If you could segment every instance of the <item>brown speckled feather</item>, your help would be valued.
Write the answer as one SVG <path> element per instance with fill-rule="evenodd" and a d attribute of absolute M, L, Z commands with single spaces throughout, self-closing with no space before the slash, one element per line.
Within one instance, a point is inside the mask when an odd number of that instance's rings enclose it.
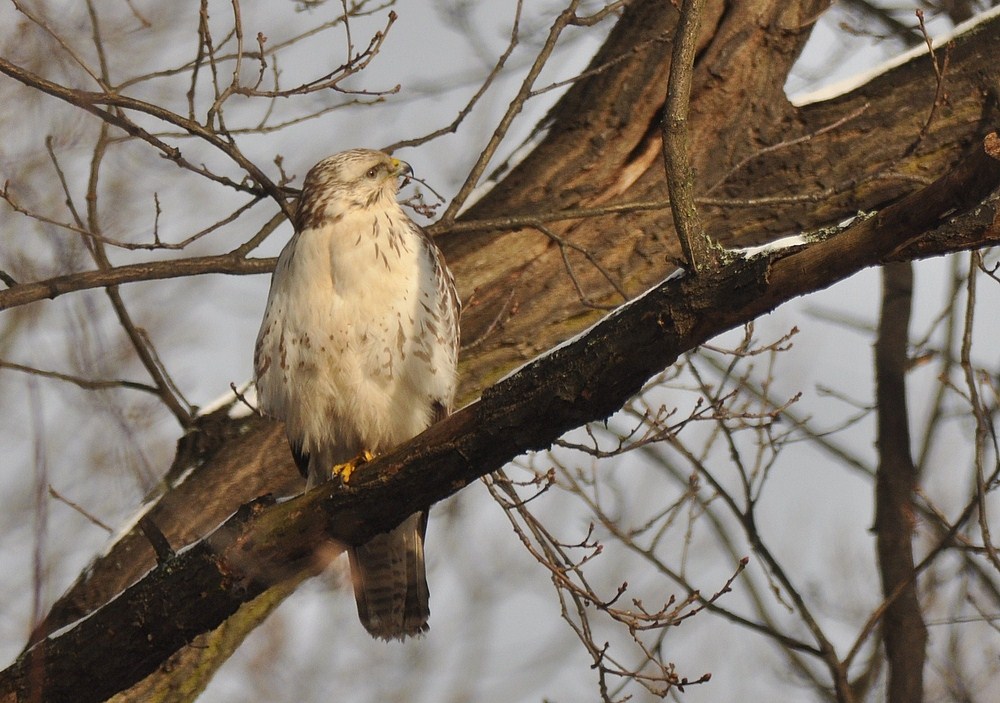
<path fill-rule="evenodd" d="M 399 176 L 409 171 L 407 165 L 379 152 L 357 148 L 323 160 L 308 173 L 295 220 L 296 232 L 279 257 L 255 351 L 255 374 L 260 405 L 267 414 L 283 420 L 297 463 L 307 469 L 309 487 L 330 478 L 331 469 L 366 450 L 378 455 L 411 438 L 450 411 L 455 393 L 459 330 L 459 303 L 452 276 L 439 250 L 425 232 L 407 217 L 395 199 Z M 423 511 L 411 516 L 396 528 L 348 551 L 360 619 L 371 635 L 386 639 L 402 638 L 426 631 L 429 608 L 423 547 L 427 516 Z"/>

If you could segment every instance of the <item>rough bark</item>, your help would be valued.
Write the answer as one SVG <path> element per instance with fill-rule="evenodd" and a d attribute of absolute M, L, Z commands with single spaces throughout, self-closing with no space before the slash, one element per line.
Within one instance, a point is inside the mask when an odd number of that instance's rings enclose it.
<path fill-rule="evenodd" d="M 708 2 L 691 97 L 691 145 L 701 195 L 744 199 L 743 206 L 704 205 L 707 232 L 725 244 L 755 244 L 909 197 L 844 233 L 762 267 L 727 267 L 722 280 L 676 282 L 642 299 L 644 327 L 614 330 L 635 337 L 590 337 L 547 358 L 543 376 L 536 365 L 487 394 L 483 401 L 357 476 L 356 487 L 328 498 L 322 511 L 301 510 L 290 523 L 302 534 L 275 536 L 267 531 L 281 511 L 322 502 L 316 495 L 267 509 L 236 527 L 239 538 L 272 545 L 278 563 L 298 576 L 315 543 L 328 533 L 351 541 L 434 501 L 527 449 L 544 447 L 563 430 L 606 416 L 676 354 L 801 294 L 830 284 L 866 266 L 988 244 L 998 238 L 996 202 L 975 207 L 996 184 L 996 166 L 979 152 L 944 181 L 928 188 L 915 188 L 912 178 L 931 179 L 947 171 L 997 123 L 1000 23 L 994 21 L 956 42 L 946 79 L 949 98 L 915 149 L 913 144 L 934 102 L 936 86 L 928 58 L 917 59 L 840 98 L 796 109 L 783 96 L 784 79 L 825 2 Z M 571 274 L 557 242 L 533 227 L 438 233 L 466 302 L 462 397 L 471 400 L 518 364 L 572 336 L 606 313 L 581 300 L 575 286 L 601 305 L 620 303 L 664 279 L 679 254 L 668 209 L 664 207 L 550 222 L 549 231 L 587 250 L 618 285 L 612 286 L 597 266 L 570 250 Z M 592 65 L 611 67 L 575 84 L 549 115 L 544 141 L 465 216 L 466 220 L 665 199 L 659 131 L 675 10 L 659 0 L 631 4 Z M 150 516 L 176 550 L 208 533 L 239 505 L 266 493 L 288 495 L 299 488 L 280 428 L 256 418 L 230 420 L 222 414 L 206 418 L 181 442 L 171 477 Z M 57 603 L 39 633 L 53 631 L 106 603 L 155 564 L 154 552 L 134 529 Z M 227 595 L 212 603 L 217 625 L 272 579 L 221 578 L 219 567 L 235 568 L 221 556 L 237 542 L 230 526 L 183 557 Z M 171 648 L 191 639 L 194 630 L 184 629 L 168 637 L 157 631 L 157 653 L 133 662 L 118 683 L 154 670 Z M 0 677 L 0 691 L 26 690 L 33 658 L 26 657 Z M 105 608 L 79 626 L 96 627 L 95 638 L 121 623 Z M 810 201 L 780 203 L 747 199 L 811 194 Z M 607 322 L 637 324 L 638 307 Z M 98 667 L 64 676 L 113 674 Z M 525 426 L 545 431 L 530 437 L 514 431 Z M 493 455 L 481 456 L 476 440 L 492 447 Z M 59 663 L 82 667 L 69 651 Z M 953 208 L 965 214 L 959 220 L 946 220 Z M 53 670 L 52 691 L 64 682 Z M 168 561 L 154 574 L 179 567 Z M 163 580 L 163 587 L 195 582 Z M 144 626 L 168 626 L 152 617 Z"/>

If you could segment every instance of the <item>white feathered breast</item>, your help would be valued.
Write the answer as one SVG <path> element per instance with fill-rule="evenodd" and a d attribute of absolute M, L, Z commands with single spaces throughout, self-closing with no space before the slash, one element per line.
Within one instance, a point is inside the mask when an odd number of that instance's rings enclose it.
<path fill-rule="evenodd" d="M 428 426 L 436 403 L 449 406 L 455 390 L 455 352 L 453 344 L 442 344 L 440 312 L 444 306 L 435 251 L 431 247 L 394 200 L 383 210 L 345 209 L 319 226 L 295 233 L 278 260 L 256 349 L 256 375 L 261 407 L 268 414 L 285 420 L 288 433 L 308 453 L 336 454 L 323 459 L 328 462 L 345 461 L 364 448 L 379 453 L 415 435 Z"/>

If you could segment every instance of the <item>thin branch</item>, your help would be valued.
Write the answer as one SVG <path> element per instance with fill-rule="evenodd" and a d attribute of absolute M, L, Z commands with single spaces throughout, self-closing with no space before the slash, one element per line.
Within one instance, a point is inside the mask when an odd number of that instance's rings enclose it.
<path fill-rule="evenodd" d="M 614 289 L 623 301 L 627 301 L 629 297 L 620 284 L 589 250 L 582 246 L 561 237 L 545 225 L 535 225 L 535 229 L 543 234 L 559 247 L 565 267 L 579 298 L 584 305 L 598 309 L 613 309 L 614 305 L 605 305 L 594 302 L 583 291 L 574 269 L 569 259 L 567 250 L 571 249 L 582 254 L 588 261 Z"/>
<path fill-rule="evenodd" d="M 982 264 L 978 252 L 971 252 L 966 291 L 966 308 L 960 356 L 961 364 L 964 373 L 970 404 L 976 427 L 973 447 L 976 481 L 976 496 L 978 520 L 986 555 L 995 568 L 1000 572 L 1000 555 L 992 541 L 988 517 L 988 507 L 986 501 L 989 483 L 985 477 L 984 463 L 985 445 L 990 433 L 991 423 L 988 419 L 980 397 L 976 373 L 971 357 L 974 318 L 976 302 L 976 289 L 977 273 Z"/>
<path fill-rule="evenodd" d="M 870 107 L 870 103 L 866 102 L 856 109 L 832 122 L 805 135 L 795 138 L 781 141 L 763 148 L 745 157 L 731 168 L 706 191 L 710 193 L 722 186 L 727 181 L 738 171 L 755 159 L 770 153 L 789 148 L 796 145 L 808 142 L 817 137 L 839 128 L 864 114 Z"/>
<path fill-rule="evenodd" d="M 628 548 L 687 591 L 688 595 L 696 597 L 707 609 L 726 619 L 772 639 L 784 648 L 820 657 L 821 652 L 815 645 L 781 632 L 773 622 L 760 623 L 740 615 L 713 602 L 709 602 L 690 582 L 682 573 L 658 557 L 652 547 L 644 548 L 636 543 L 635 534 L 624 531 L 619 521 L 608 515 L 599 504 L 580 487 L 578 483 L 567 471 L 562 474 L 574 488 L 573 493 L 583 500 L 591 512 L 597 516 L 602 525 L 606 529 Z M 704 509 L 706 514 L 710 514 L 714 529 L 722 538 L 726 533 L 726 527 L 710 508 L 707 501 L 697 496 L 698 492 L 694 491 L 693 495 Z M 756 602 L 759 614 L 766 617 L 766 612 L 759 598 Z M 730 555 L 739 562 L 743 557 L 730 548 Z M 749 573 L 744 573 L 744 579 L 749 578 Z"/>
<path fill-rule="evenodd" d="M 179 166 L 231 188 L 256 195 L 268 194 L 291 218 L 292 210 L 284 192 L 234 146 L 194 120 L 185 118 L 157 105 L 114 93 L 94 93 L 70 89 L 41 77 L 0 57 L 0 71 L 23 84 L 64 101 L 100 118 L 106 124 L 116 126 L 131 136 L 147 142 Z M 247 185 L 213 173 L 203 166 L 196 166 L 185 159 L 179 149 L 164 142 L 153 134 L 124 117 L 121 112 L 104 110 L 99 105 L 140 112 L 181 128 L 193 136 L 199 137 L 225 154 L 249 175 L 256 186 Z"/>
<path fill-rule="evenodd" d="M 78 504 L 61 494 L 49 483 L 48 488 L 49 495 L 56 500 L 66 505 L 81 515 L 93 524 L 99 527 L 109 534 L 114 534 L 115 530 Z"/>
<path fill-rule="evenodd" d="M 117 286 L 106 286 L 105 290 L 117 317 L 139 358 L 158 390 L 158 396 L 183 427 L 189 427 L 193 417 L 192 409 L 175 386 L 159 360 L 144 331 L 136 325 L 121 296 Z M 99 233 L 101 229 L 98 211 L 98 187 L 100 170 L 107 148 L 107 137 L 110 127 L 106 122 L 101 127 L 91 160 L 87 191 L 87 217 L 86 228 L 90 231 Z M 103 242 L 97 240 L 89 240 L 89 252 L 100 270 L 112 269 Z M 57 171 L 62 170 L 50 145 L 49 154 Z"/>
<path fill-rule="evenodd" d="M 98 57 L 99 70 L 101 78 L 99 83 L 105 90 L 111 84 L 109 67 L 104 47 L 104 41 L 101 32 L 99 19 L 96 7 L 94 5 L 93 0 L 87 0 L 86 4 L 91 27 L 91 33 L 95 51 Z"/>
<path fill-rule="evenodd" d="M 154 394 L 159 394 L 159 389 L 148 384 L 124 380 L 94 380 L 54 371 L 45 370 L 0 359 L 0 368 L 7 369 L 41 377 L 64 381 L 86 390 L 104 390 L 122 388 Z"/>
<path fill-rule="evenodd" d="M 14 211 L 31 219 L 81 236 L 99 241 L 109 246 L 129 251 L 144 250 L 150 251 L 159 250 L 181 250 L 198 240 L 237 220 L 262 200 L 262 196 L 255 196 L 222 219 L 177 242 L 164 242 L 155 236 L 153 242 L 132 242 L 104 236 L 72 223 L 59 221 L 28 209 L 18 201 L 10 190 L 10 183 L 6 182 L 0 192 L 0 199 L 6 202 Z M 72 202 L 68 194 L 68 188 L 61 173 L 63 192 L 67 197 L 66 203 L 72 209 Z M 52 142 L 51 137 L 47 137 L 46 144 L 50 149 Z"/>
<path fill-rule="evenodd" d="M 19 0 L 11 0 L 15 9 L 21 13 L 58 43 L 65 53 L 96 83 L 105 91 L 110 87 L 98 72 L 93 70 L 72 46 L 68 44 L 64 38 L 50 27 L 47 22 L 27 9 L 25 5 Z"/>
<path fill-rule="evenodd" d="M 0 292 L 0 311 L 78 291 L 135 282 L 169 279 L 195 275 L 213 274 L 250 275 L 269 273 L 274 269 L 276 258 L 249 258 L 233 253 L 162 261 L 144 262 L 120 266 L 102 270 L 95 270 L 63 275 L 37 282 L 21 283 Z"/>
<path fill-rule="evenodd" d="M 519 27 L 523 4 L 523 0 L 517 0 L 510 38 L 508 45 L 491 70 L 467 104 L 459 111 L 455 119 L 448 125 L 420 137 L 399 141 L 385 147 L 384 150 L 390 153 L 396 149 L 415 146 L 422 144 L 449 133 L 455 133 L 460 125 L 471 112 L 480 99 L 488 90 L 502 70 L 519 41 Z"/>
<path fill-rule="evenodd" d="M 935 77 L 935 94 L 928 114 L 916 138 L 904 152 L 901 158 L 905 158 L 915 153 L 926 137 L 935 117 L 939 107 L 946 103 L 947 97 L 945 90 L 945 77 L 950 60 L 951 52 L 951 45 L 945 48 L 943 61 L 939 62 L 938 58 L 934 51 L 933 42 L 924 23 L 924 14 L 922 9 L 918 8 L 915 11 L 918 20 L 920 32 L 927 47 Z"/>
<path fill-rule="evenodd" d="M 514 120 L 521 111 L 530 94 L 534 84 L 550 57 L 563 30 L 572 23 L 581 0 L 571 0 L 567 8 L 561 12 L 554 22 L 542 47 L 522 83 L 518 92 L 510 104 L 460 189 L 441 218 L 441 222 L 446 226 L 452 224 L 468 198 L 472 193 Z"/>
<path fill-rule="evenodd" d="M 195 58 L 176 67 L 148 73 L 125 80 L 117 86 L 120 90 L 140 83 L 162 78 L 166 78 L 192 72 L 192 86 L 197 84 L 195 77 L 204 61 L 203 44 L 199 27 L 199 48 Z M 248 58 L 262 60 L 275 57 L 281 51 L 340 24 L 345 19 L 342 15 L 334 19 L 317 25 L 290 37 L 286 40 L 269 44 L 266 50 L 255 52 L 245 52 Z M 368 4 L 367 0 L 355 5 L 352 17 L 364 17 L 378 13 L 394 4 L 391 0 L 380 4 L 370 9 L 362 9 Z M 235 55 L 224 54 L 216 57 L 217 61 L 223 62 L 235 59 Z M 187 95 L 190 104 L 194 94 L 192 88 Z M 193 105 L 188 116 L 194 119 Z M 207 0 L 202 0 L 202 6 L 207 8 Z"/>
<path fill-rule="evenodd" d="M 592 208 L 574 208 L 565 210 L 522 215 L 516 215 L 478 220 L 465 220 L 446 223 L 443 218 L 426 229 L 433 237 L 446 233 L 510 230 L 526 227 L 536 227 L 540 224 L 575 219 L 583 219 L 605 215 L 666 209 L 670 204 L 668 200 L 633 201 L 632 202 Z"/>
<path fill-rule="evenodd" d="M 371 91 L 347 89 L 338 86 L 341 82 L 365 69 L 379 53 L 397 17 L 395 11 L 390 11 L 384 29 L 374 33 L 367 47 L 357 55 L 350 55 L 345 63 L 324 75 L 289 89 L 263 90 L 242 86 L 235 86 L 221 94 L 215 103 L 220 106 L 222 101 L 232 94 L 237 94 L 248 97 L 257 97 L 274 98 L 308 94 L 332 89 L 340 93 L 352 95 L 362 95 L 383 96 L 398 93 L 400 85 L 388 89 Z"/>
<path fill-rule="evenodd" d="M 278 212 L 267 222 L 262 227 L 254 236 L 238 247 L 232 250 L 227 256 L 237 259 L 244 259 L 268 237 L 282 224 L 287 220 L 283 212 Z M 274 261 L 270 259 L 261 261 Z"/>
<path fill-rule="evenodd" d="M 936 545 L 915 565 L 913 569 L 903 581 L 899 582 L 877 607 L 873 609 L 844 660 L 846 666 L 850 665 L 854 658 L 859 654 L 864 643 L 873 633 L 882 621 L 886 611 L 896 599 L 900 597 L 911 585 L 912 581 L 916 578 L 935 562 L 942 552 L 951 547 L 955 542 L 956 536 L 964 524 L 970 519 L 978 504 L 978 498 L 974 497 L 963 510 L 950 529 L 941 535 Z"/>

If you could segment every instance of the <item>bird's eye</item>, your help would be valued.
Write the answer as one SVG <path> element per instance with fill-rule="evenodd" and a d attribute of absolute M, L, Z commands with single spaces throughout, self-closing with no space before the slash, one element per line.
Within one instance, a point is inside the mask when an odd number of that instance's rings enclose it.
<path fill-rule="evenodd" d="M 377 167 L 373 167 L 366 172 L 367 177 L 372 179 L 376 177 L 378 173 L 378 169 Z"/>

